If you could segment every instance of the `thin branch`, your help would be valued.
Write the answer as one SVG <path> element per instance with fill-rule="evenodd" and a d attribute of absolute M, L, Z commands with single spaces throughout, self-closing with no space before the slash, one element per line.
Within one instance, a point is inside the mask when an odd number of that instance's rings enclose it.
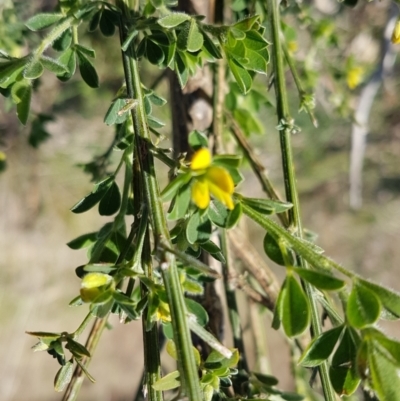
<path fill-rule="evenodd" d="M 273 186 L 265 172 L 265 168 L 255 153 L 247 139 L 236 121 L 232 115 L 229 111 L 225 109 L 224 112 L 228 119 L 230 125 L 230 129 L 237 142 L 244 153 L 245 157 L 249 162 L 262 187 L 263 191 L 273 200 L 281 200 L 280 197 Z M 289 222 L 287 213 L 280 213 L 278 216 L 284 226 L 288 228 Z"/>

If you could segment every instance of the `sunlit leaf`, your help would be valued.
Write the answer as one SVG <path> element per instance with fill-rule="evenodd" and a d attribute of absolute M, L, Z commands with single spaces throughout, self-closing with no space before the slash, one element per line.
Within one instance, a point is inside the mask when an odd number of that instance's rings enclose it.
<path fill-rule="evenodd" d="M 310 319 L 310 309 L 307 297 L 297 280 L 292 275 L 288 275 L 285 280 L 284 289 L 282 296 L 282 309 L 281 314 L 282 325 L 287 336 L 292 337 L 299 335 L 304 332 L 309 325 Z"/>
<path fill-rule="evenodd" d="M 192 18 L 188 15 L 183 13 L 172 13 L 158 20 L 158 24 L 165 28 L 173 28 L 181 24 L 186 21 L 190 20 Z"/>
<path fill-rule="evenodd" d="M 171 390 L 180 386 L 180 382 L 179 378 L 180 376 L 179 371 L 175 371 L 173 372 L 168 374 L 157 381 L 157 382 L 153 384 L 153 388 L 157 391 L 164 391 Z"/>
<path fill-rule="evenodd" d="M 330 275 L 326 274 L 313 270 L 301 268 L 294 268 L 293 270 L 304 280 L 308 282 L 317 288 L 321 290 L 334 291 L 338 290 L 344 287 L 346 283 L 342 280 L 336 278 Z"/>
<path fill-rule="evenodd" d="M 43 14 L 38 14 L 32 17 L 27 21 L 25 25 L 31 30 L 33 31 L 37 31 L 48 27 L 52 25 L 61 20 L 64 16 L 63 14 L 59 14 L 41 13 Z"/>
<path fill-rule="evenodd" d="M 349 322 L 353 327 L 360 329 L 373 324 L 379 319 L 381 308 L 381 304 L 379 299 L 373 291 L 362 285 L 355 283 L 348 299 L 346 310 L 346 315 Z"/>

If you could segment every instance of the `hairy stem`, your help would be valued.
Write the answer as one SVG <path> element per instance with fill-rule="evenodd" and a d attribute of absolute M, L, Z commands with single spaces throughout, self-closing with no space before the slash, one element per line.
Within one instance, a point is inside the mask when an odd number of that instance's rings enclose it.
<path fill-rule="evenodd" d="M 293 229 L 294 233 L 302 239 L 302 229 L 299 200 L 296 185 L 295 171 L 292 152 L 291 141 L 291 137 L 293 121 L 290 115 L 286 87 L 284 65 L 284 57 L 280 37 L 280 16 L 278 0 L 268 0 L 268 7 L 273 45 L 272 48 L 275 77 L 275 92 L 277 103 L 277 110 L 283 169 L 285 188 L 287 200 L 293 204 L 293 208 L 289 210 L 289 227 Z M 322 330 L 317 303 L 315 299 L 313 287 L 304 281 L 303 285 L 310 303 L 312 335 L 317 336 L 321 334 Z M 319 371 L 326 401 L 334 401 L 336 397 L 328 374 L 328 364 L 325 362 L 320 365 Z M 304 268 L 308 268 L 308 264 L 304 259 L 299 257 L 300 265 Z"/>

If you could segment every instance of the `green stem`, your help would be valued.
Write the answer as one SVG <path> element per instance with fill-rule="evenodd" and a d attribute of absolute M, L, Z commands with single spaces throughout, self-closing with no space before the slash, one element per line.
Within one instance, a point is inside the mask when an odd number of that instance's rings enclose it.
<path fill-rule="evenodd" d="M 282 48 L 287 62 L 289 67 L 299 94 L 300 100 L 300 111 L 303 107 L 309 116 L 312 123 L 317 129 L 318 125 L 318 122 L 315 117 L 312 108 L 307 100 L 307 96 L 310 96 L 305 90 L 302 83 L 298 73 L 292 57 L 289 52 L 285 44 L 282 44 Z"/>
<path fill-rule="evenodd" d="M 310 250 L 300 239 L 293 236 L 287 231 L 271 220 L 256 212 L 246 205 L 242 204 L 243 212 L 259 224 L 277 239 L 282 237 L 287 240 L 290 244 L 296 243 L 296 253 L 302 253 L 301 257 L 312 254 L 311 258 L 315 256 Z M 315 296 L 315 292 L 312 286 L 308 283 L 304 283 L 307 295 L 310 303 L 312 331 L 313 336 L 317 336 L 322 333 L 322 328 Z M 329 379 L 328 366 L 326 361 L 319 366 L 320 375 L 326 401 L 335 401 L 336 397 L 333 388 Z M 302 258 L 300 258 L 303 268 L 308 268 L 307 262 Z M 329 261 L 329 259 L 324 257 L 321 255 L 317 255 L 318 258 L 323 258 L 324 263 L 326 263 L 325 259 Z"/>
<path fill-rule="evenodd" d="M 56 25 L 43 40 L 33 54 L 34 60 L 38 60 L 43 53 L 56 39 L 60 37 L 63 32 L 70 28 L 74 21 L 75 21 L 75 17 L 71 16 L 64 19 L 64 21 Z"/>
<path fill-rule="evenodd" d="M 144 105 L 138 62 L 123 52 L 122 54 L 127 91 L 129 97 L 138 100 L 137 106 L 131 111 L 135 132 L 135 142 L 139 158 L 144 194 L 144 200 L 150 215 L 151 224 L 155 238 L 156 250 L 158 242 L 163 241 L 170 243 L 170 237 L 163 209 L 155 170 L 153 154 L 150 150 L 151 142 Z M 158 256 L 161 263 L 161 268 L 163 279 L 167 294 L 171 313 L 174 339 L 178 353 L 178 359 L 181 377 L 182 388 L 186 391 L 190 401 L 198 401 L 202 399 L 198 376 L 188 324 L 186 320 L 186 309 L 174 255 L 163 251 Z M 130 18 L 127 8 L 127 0 L 117 0 L 116 2 L 123 12 L 120 34 L 121 46 L 125 39 L 124 23 L 128 22 Z"/>
<path fill-rule="evenodd" d="M 274 70 L 275 74 L 275 92 L 277 103 L 277 111 L 279 128 L 284 181 L 287 200 L 293 204 L 293 208 L 289 210 L 289 228 L 292 228 L 295 234 L 301 238 L 303 237 L 299 200 L 296 185 L 295 169 L 293 159 L 291 140 L 293 121 L 290 115 L 286 88 L 283 52 L 281 42 L 280 23 L 281 25 L 278 0 L 268 0 L 268 9 L 270 20 L 273 46 L 272 46 Z M 322 333 L 322 328 L 317 305 L 314 294 L 314 289 L 309 283 L 305 282 L 303 284 L 310 303 L 312 335 L 317 336 Z M 329 379 L 328 366 L 326 362 L 320 364 L 319 371 L 326 401 L 334 401 L 336 398 L 334 390 Z M 300 256 L 299 261 L 303 268 L 308 268 L 307 262 Z"/>

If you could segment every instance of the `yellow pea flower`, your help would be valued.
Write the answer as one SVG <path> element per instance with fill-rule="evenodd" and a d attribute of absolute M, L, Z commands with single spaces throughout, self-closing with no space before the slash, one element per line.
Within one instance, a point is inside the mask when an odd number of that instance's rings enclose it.
<path fill-rule="evenodd" d="M 100 295 L 105 291 L 112 286 L 113 282 L 113 278 L 109 275 L 101 273 L 97 273 L 89 273 L 85 275 L 81 283 L 80 294 L 83 302 L 92 302 Z"/>
<path fill-rule="evenodd" d="M 357 87 L 361 82 L 363 78 L 364 73 L 364 69 L 361 67 L 353 67 L 348 70 L 346 80 L 347 80 L 347 84 L 350 89 L 353 89 Z"/>
<path fill-rule="evenodd" d="M 227 170 L 219 166 L 212 165 L 212 159 L 210 151 L 206 148 L 201 148 L 193 156 L 190 168 L 194 176 L 194 181 L 191 190 L 191 196 L 194 203 L 201 209 L 205 209 L 209 206 L 210 200 L 210 195 L 214 196 L 218 200 L 231 210 L 234 208 L 232 197 L 234 190 L 234 185 L 232 177 Z"/>

